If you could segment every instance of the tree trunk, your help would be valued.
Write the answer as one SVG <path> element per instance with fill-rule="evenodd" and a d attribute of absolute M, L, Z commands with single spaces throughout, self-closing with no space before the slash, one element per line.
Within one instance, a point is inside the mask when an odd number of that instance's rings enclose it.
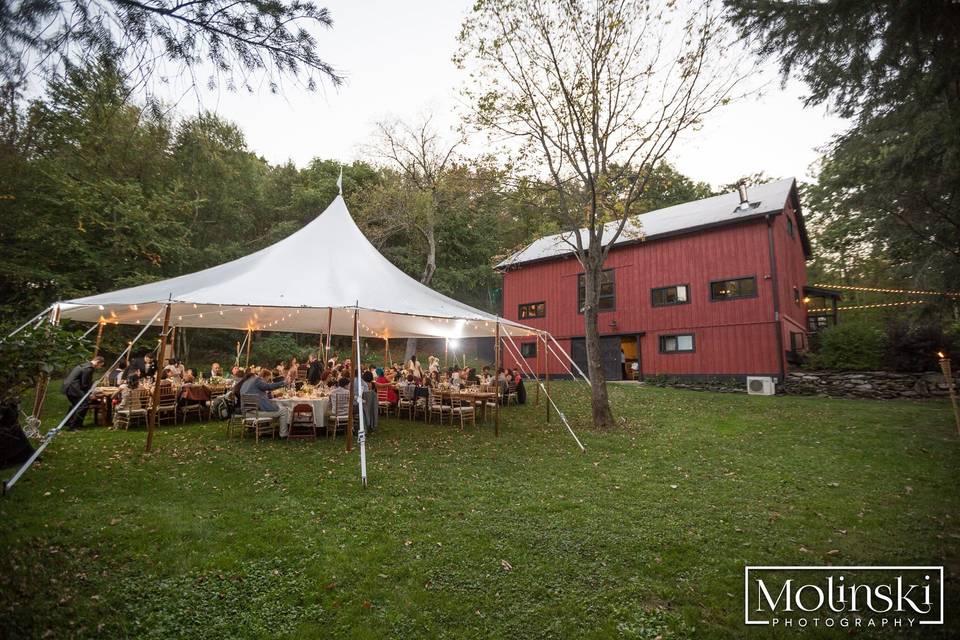
<path fill-rule="evenodd" d="M 424 236 L 428 246 L 428 252 L 423 272 L 420 281 L 420 282 L 428 287 L 436 270 L 436 243 L 433 226 L 431 224 L 420 230 Z M 418 342 L 416 338 L 408 338 L 406 342 L 404 363 L 408 362 L 416 352 Z"/>
<path fill-rule="evenodd" d="M 593 422 L 596 427 L 607 428 L 614 426 L 614 418 L 610 407 L 601 358 L 600 338 L 598 316 L 600 281 L 603 265 L 590 256 L 584 261 L 585 269 L 585 296 L 584 315 L 588 376 L 591 382 L 591 398 Z M 597 255 L 600 251 L 598 246 L 596 251 L 590 251 L 591 255 Z"/>

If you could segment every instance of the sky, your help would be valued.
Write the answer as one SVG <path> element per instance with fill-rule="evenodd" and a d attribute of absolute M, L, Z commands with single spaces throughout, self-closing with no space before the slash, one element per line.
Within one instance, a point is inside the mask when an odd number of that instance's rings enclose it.
<path fill-rule="evenodd" d="M 463 108 L 458 91 L 465 77 L 451 61 L 461 23 L 472 3 L 468 0 L 440 0 L 403 3 L 378 0 L 331 0 L 319 3 L 329 8 L 334 20 L 333 29 L 319 33 L 321 56 L 347 77 L 344 86 L 312 92 L 289 86 L 278 96 L 263 90 L 254 94 L 221 91 L 201 96 L 203 105 L 240 125 L 252 150 L 276 164 L 290 160 L 302 167 L 314 157 L 351 161 L 367 155 L 376 122 L 387 119 L 415 120 L 424 113 L 431 112 L 441 129 L 454 127 L 458 121 L 457 110 Z M 687 133 L 676 142 L 668 159 L 689 177 L 717 186 L 760 171 L 773 178 L 794 177 L 808 181 L 814 176 L 818 150 L 847 124 L 821 107 L 803 108 L 804 85 L 796 81 L 783 88 L 771 69 L 763 94 L 739 101 L 709 116 L 699 131 Z"/>

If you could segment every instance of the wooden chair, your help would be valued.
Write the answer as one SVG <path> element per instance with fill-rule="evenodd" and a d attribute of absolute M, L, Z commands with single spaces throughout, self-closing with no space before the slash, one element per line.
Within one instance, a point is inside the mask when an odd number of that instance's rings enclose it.
<path fill-rule="evenodd" d="M 296 380 L 302 382 L 306 380 L 309 367 L 305 364 L 301 363 L 302 364 L 298 364 L 298 370 L 296 376 Z"/>
<path fill-rule="evenodd" d="M 378 408 L 381 414 L 389 417 L 391 412 L 394 408 L 389 399 L 389 384 L 375 383 Z M 399 409 L 395 410 L 399 413 Z"/>
<path fill-rule="evenodd" d="M 231 392 L 227 397 L 229 402 L 233 404 L 229 419 L 227 421 L 227 437 L 230 438 L 235 430 L 240 434 L 242 439 L 244 427 L 244 423 L 243 421 L 244 415 L 241 409 L 236 404 L 235 398 Z"/>
<path fill-rule="evenodd" d="M 123 427 L 127 431 L 132 423 L 136 421 L 142 421 L 145 427 L 147 422 L 150 393 L 147 389 L 138 388 L 130 391 L 129 400 L 128 404 L 126 408 L 117 408 L 114 412 L 114 427 L 117 428 Z"/>
<path fill-rule="evenodd" d="M 198 421 L 203 419 L 203 409 L 205 405 L 200 401 L 191 401 L 183 403 L 179 408 L 182 421 L 181 424 L 185 424 L 188 415 L 195 414 Z"/>
<path fill-rule="evenodd" d="M 489 416 L 495 412 L 499 397 L 499 385 L 495 384 L 488 385 L 481 385 L 480 390 L 484 393 L 490 393 L 494 394 L 492 398 L 484 398 L 478 400 L 478 405 L 482 406 L 484 423 L 487 423 Z"/>
<path fill-rule="evenodd" d="M 415 387 L 412 385 L 404 385 L 398 387 L 399 397 L 397 407 L 397 414 L 399 418 L 405 411 L 407 413 L 407 417 L 412 420 L 415 402 Z"/>
<path fill-rule="evenodd" d="M 162 424 L 166 420 L 175 424 L 177 415 L 176 392 L 172 384 L 161 384 L 160 387 L 158 404 L 155 409 L 157 414 L 157 423 Z"/>
<path fill-rule="evenodd" d="M 507 381 L 507 390 L 505 402 L 505 405 L 509 405 L 512 399 L 514 404 L 519 404 L 518 400 L 517 389 L 517 385 L 515 381 L 511 379 Z"/>
<path fill-rule="evenodd" d="M 451 406 L 442 403 L 442 396 L 435 392 L 434 387 L 429 387 L 429 394 L 427 404 L 427 422 L 432 422 L 433 416 L 436 415 L 440 424 L 442 424 L 444 415 L 450 415 Z"/>
<path fill-rule="evenodd" d="M 312 440 L 316 440 L 317 434 L 315 418 L 312 405 L 306 403 L 302 403 L 294 406 L 291 417 L 288 435 L 288 440 L 301 439 Z"/>
<path fill-rule="evenodd" d="M 472 397 L 462 398 L 458 392 L 451 393 L 451 403 L 450 407 L 451 417 L 451 425 L 453 420 L 454 416 L 459 416 L 461 429 L 463 429 L 467 418 L 473 426 L 476 426 L 476 409 Z"/>
<path fill-rule="evenodd" d="M 349 422 L 350 404 L 353 400 L 351 396 L 343 394 L 330 394 L 331 414 L 327 422 L 327 438 L 334 437 L 342 426 L 345 431 Z"/>
<path fill-rule="evenodd" d="M 241 438 L 248 431 L 253 431 L 255 436 L 255 441 L 259 443 L 259 438 L 261 434 L 269 433 L 274 438 L 279 425 L 279 416 L 260 416 L 259 400 L 258 396 L 251 394 L 243 394 L 241 397 L 241 411 L 243 424 L 243 428 L 241 432 Z"/>

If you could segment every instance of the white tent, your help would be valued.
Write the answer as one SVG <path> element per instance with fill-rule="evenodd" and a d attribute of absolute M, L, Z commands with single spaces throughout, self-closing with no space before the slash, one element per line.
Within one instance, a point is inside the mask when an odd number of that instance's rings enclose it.
<path fill-rule="evenodd" d="M 428 337 L 462 338 L 495 335 L 497 322 L 508 327 L 512 335 L 535 335 L 538 331 L 473 308 L 436 292 L 400 271 L 374 248 L 353 221 L 342 197 L 338 196 L 321 215 L 294 234 L 251 255 L 201 271 L 153 283 L 60 303 L 61 317 L 80 321 L 137 324 L 149 323 L 164 305 L 171 303 L 171 322 L 174 326 L 314 333 L 328 333 L 339 335 L 353 335 L 354 311 L 360 308 L 360 336 L 383 338 Z"/>

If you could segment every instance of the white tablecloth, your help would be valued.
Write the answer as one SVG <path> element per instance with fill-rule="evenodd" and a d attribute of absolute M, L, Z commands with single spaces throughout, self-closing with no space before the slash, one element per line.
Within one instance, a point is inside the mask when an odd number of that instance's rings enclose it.
<path fill-rule="evenodd" d="M 313 409 L 314 419 L 317 429 L 321 430 L 325 428 L 325 417 L 329 410 L 330 405 L 329 398 L 274 398 L 273 400 L 278 406 L 286 408 L 289 413 L 291 423 L 292 421 L 294 408 L 300 404 L 309 404 Z"/>

